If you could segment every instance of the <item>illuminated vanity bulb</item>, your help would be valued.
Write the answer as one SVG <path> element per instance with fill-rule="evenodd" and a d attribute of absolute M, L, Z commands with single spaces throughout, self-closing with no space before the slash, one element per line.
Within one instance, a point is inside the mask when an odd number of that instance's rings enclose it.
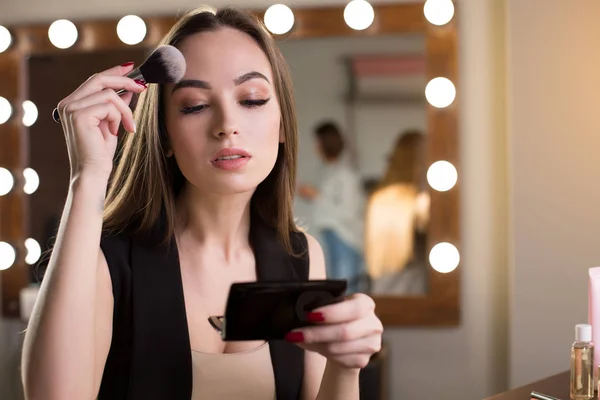
<path fill-rule="evenodd" d="M 441 273 L 449 273 L 456 269 L 460 261 L 460 256 L 456 247 L 450 243 L 443 242 L 435 245 L 430 251 L 429 260 L 433 269 Z"/>
<path fill-rule="evenodd" d="M 5 168 L 0 168 L 0 196 L 3 196 L 7 194 L 12 190 L 14 183 L 14 179 L 10 171 Z"/>
<path fill-rule="evenodd" d="M 3 97 L 0 97 L 0 124 L 2 124 L 6 123 L 11 116 L 12 114 L 12 107 L 9 101 Z"/>
<path fill-rule="evenodd" d="M 16 252 L 14 248 L 9 244 L 5 242 L 0 242 L 0 270 L 5 270 L 9 268 L 13 265 L 16 258 Z"/>
<path fill-rule="evenodd" d="M 291 30 L 294 24 L 294 15 L 292 11 L 288 6 L 281 4 L 276 4 L 269 7 L 266 11 L 264 17 L 264 22 L 268 30 L 274 34 L 284 34 Z"/>
<path fill-rule="evenodd" d="M 33 265 L 38 261 L 41 256 L 41 248 L 38 242 L 35 239 L 29 238 L 25 240 L 25 245 L 27 252 L 25 259 L 25 262 L 29 265 Z"/>
<path fill-rule="evenodd" d="M 426 19 L 431 23 L 435 25 L 441 26 L 446 24 L 451 21 L 454 15 L 454 11 L 455 11 L 453 2 L 450 0 L 427 0 L 424 5 L 423 11 Z"/>
<path fill-rule="evenodd" d="M 369 27 L 374 22 L 374 11 L 372 6 L 365 0 L 351 0 L 346 6 L 344 10 L 344 20 L 349 27 L 355 30 L 363 30 Z"/>
<path fill-rule="evenodd" d="M 48 31 L 49 39 L 54 46 L 61 49 L 65 49 L 71 47 L 77 40 L 78 36 L 78 32 L 76 26 L 70 21 L 65 19 L 61 19 L 56 21 L 52 23 Z"/>
<path fill-rule="evenodd" d="M 429 184 L 433 189 L 441 192 L 450 190 L 456 184 L 458 177 L 457 170 L 450 162 L 444 161 L 437 161 L 430 166 L 427 172 L 427 180 Z"/>
<path fill-rule="evenodd" d="M 124 43 L 130 45 L 134 45 L 139 43 L 143 41 L 145 37 L 147 32 L 147 28 L 145 23 L 141 17 L 134 15 L 128 15 L 120 19 L 118 23 L 117 28 L 117 34 L 120 40 Z"/>
<path fill-rule="evenodd" d="M 39 186 L 39 177 L 35 170 L 31 168 L 25 168 L 23 171 L 23 175 L 25 179 L 25 183 L 23 189 L 26 194 L 31 194 L 35 192 Z"/>
<path fill-rule="evenodd" d="M 22 122 L 24 126 L 29 127 L 33 125 L 36 121 L 38 117 L 38 110 L 36 106 L 32 101 L 27 100 L 23 102 L 24 116 L 23 114 Z"/>
<path fill-rule="evenodd" d="M 454 84 L 449 79 L 442 77 L 438 77 L 431 80 L 427 85 L 425 91 L 425 96 L 429 104 L 437 108 L 445 108 L 452 104 L 456 96 L 456 90 Z"/>
<path fill-rule="evenodd" d="M 12 38 L 11 34 L 9 30 L 3 26 L 0 25 L 0 53 L 4 52 L 5 51 L 9 48 L 12 43 Z"/>

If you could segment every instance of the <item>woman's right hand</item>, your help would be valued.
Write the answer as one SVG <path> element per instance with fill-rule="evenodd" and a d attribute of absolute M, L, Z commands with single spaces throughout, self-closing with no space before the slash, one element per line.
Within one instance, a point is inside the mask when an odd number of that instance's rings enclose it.
<path fill-rule="evenodd" d="M 108 178 L 112 170 L 113 159 L 117 144 L 117 135 L 121 121 L 126 131 L 134 133 L 136 129 L 132 112 L 129 106 L 133 93 L 141 93 L 146 87 L 125 76 L 134 68 L 132 62 L 106 70 L 92 76 L 71 94 L 59 103 L 58 108 L 65 136 L 71 168 L 71 179 L 84 174 L 89 174 Z M 114 90 L 124 89 L 128 91 L 119 97 Z"/>

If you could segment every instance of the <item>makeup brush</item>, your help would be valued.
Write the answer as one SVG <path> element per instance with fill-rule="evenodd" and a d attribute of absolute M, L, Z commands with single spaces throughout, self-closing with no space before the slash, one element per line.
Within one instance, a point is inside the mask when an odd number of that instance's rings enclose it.
<path fill-rule="evenodd" d="M 150 83 L 158 84 L 175 83 L 179 82 L 184 76 L 186 69 L 186 63 L 183 55 L 176 47 L 169 45 L 164 45 L 157 48 L 141 65 L 130 72 L 126 76 L 132 79 L 140 81 L 145 84 Z M 55 122 L 60 123 L 60 116 L 57 108 L 54 108 L 52 115 Z M 117 90 L 118 95 L 125 93 L 126 89 Z"/>

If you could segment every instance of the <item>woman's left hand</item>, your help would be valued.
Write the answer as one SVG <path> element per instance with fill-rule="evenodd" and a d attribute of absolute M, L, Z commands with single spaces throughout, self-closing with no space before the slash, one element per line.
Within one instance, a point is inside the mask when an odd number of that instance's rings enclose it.
<path fill-rule="evenodd" d="M 372 298 L 364 294 L 358 293 L 350 296 L 344 301 L 316 309 L 309 313 L 308 317 L 311 322 L 317 322 L 317 325 L 294 330 L 286 336 L 286 340 L 295 343 L 306 350 L 317 352 L 326 357 L 328 361 L 332 361 L 345 368 L 353 369 L 366 367 L 372 355 L 380 351 L 381 347 L 383 328 L 382 323 L 375 314 L 375 304 Z"/>

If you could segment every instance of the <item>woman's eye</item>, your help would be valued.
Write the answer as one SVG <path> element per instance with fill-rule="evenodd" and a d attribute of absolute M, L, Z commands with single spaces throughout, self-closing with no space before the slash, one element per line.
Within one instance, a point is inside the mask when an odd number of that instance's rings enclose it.
<path fill-rule="evenodd" d="M 182 112 L 181 113 L 185 115 L 190 114 L 198 113 L 204 110 L 209 106 L 205 105 L 199 105 L 197 106 L 183 107 L 180 111 Z"/>
<path fill-rule="evenodd" d="M 270 99 L 271 98 L 266 98 L 268 99 L 247 100 L 243 100 L 239 102 L 242 106 L 249 107 L 257 107 L 265 105 Z"/>

